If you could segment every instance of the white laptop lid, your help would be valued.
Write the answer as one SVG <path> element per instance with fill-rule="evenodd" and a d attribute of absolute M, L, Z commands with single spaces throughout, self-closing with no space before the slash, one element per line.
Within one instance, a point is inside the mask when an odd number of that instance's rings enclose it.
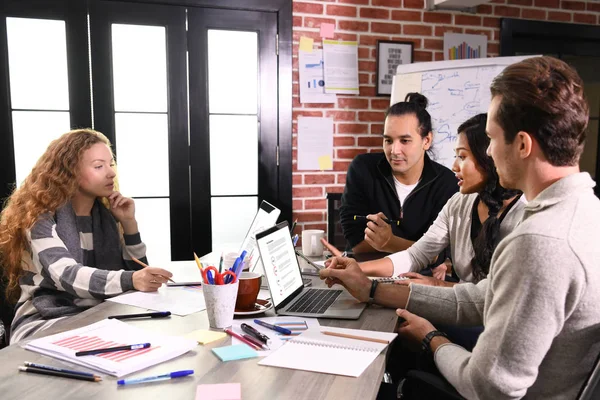
<path fill-rule="evenodd" d="M 267 280 L 271 294 L 272 301 L 276 309 L 281 306 L 302 291 L 303 287 L 303 282 L 298 262 L 291 238 L 287 221 L 283 221 L 275 226 L 257 234 L 256 240 L 264 267 L 264 275 Z"/>
<path fill-rule="evenodd" d="M 260 205 L 249 229 L 239 251 L 239 255 L 244 249 L 247 253 L 245 258 L 246 264 L 251 272 L 255 272 L 262 273 L 262 265 L 259 253 L 256 247 L 256 234 L 269 228 L 275 225 L 281 212 L 278 208 L 263 200 Z"/>

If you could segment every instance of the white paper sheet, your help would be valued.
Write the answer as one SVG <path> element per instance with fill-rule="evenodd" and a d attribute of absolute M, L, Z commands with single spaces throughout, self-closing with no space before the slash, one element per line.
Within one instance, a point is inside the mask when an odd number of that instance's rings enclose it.
<path fill-rule="evenodd" d="M 323 62 L 323 51 L 319 49 L 309 52 L 299 51 L 299 77 L 300 99 L 300 103 L 335 103 L 336 99 L 335 94 L 325 93 L 325 86 Z"/>
<path fill-rule="evenodd" d="M 33 340 L 25 345 L 26 349 L 90 368 L 119 377 L 163 362 L 183 354 L 197 346 L 197 341 L 180 337 L 172 337 L 141 329 L 115 319 L 106 319 L 90 325 L 77 329 Z M 132 350 L 76 357 L 75 352 L 80 351 L 142 343 L 150 343 L 151 347 L 144 349 Z"/>
<path fill-rule="evenodd" d="M 169 311 L 175 315 L 183 316 L 198 312 L 206 309 L 203 292 L 199 289 L 188 287 L 167 287 L 163 285 L 157 292 L 134 292 L 121 295 L 107 300 L 110 301 L 156 311 Z"/>
<path fill-rule="evenodd" d="M 323 40 L 324 64 L 325 88 L 325 93 L 359 94 L 358 61 L 358 43 L 353 41 L 345 41 Z"/>
<path fill-rule="evenodd" d="M 331 157 L 333 153 L 333 118 L 303 117 L 298 117 L 298 170 L 322 170 L 319 160 L 320 157 L 327 156 Z"/>

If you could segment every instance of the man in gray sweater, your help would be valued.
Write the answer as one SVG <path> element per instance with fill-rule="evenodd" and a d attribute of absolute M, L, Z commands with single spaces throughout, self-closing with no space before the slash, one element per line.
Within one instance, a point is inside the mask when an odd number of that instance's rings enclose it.
<path fill-rule="evenodd" d="M 600 220 L 600 202 L 593 194 L 594 182 L 587 173 L 579 173 L 578 161 L 583 149 L 589 112 L 583 93 L 582 81 L 574 70 L 561 61 L 548 57 L 535 57 L 509 66 L 491 83 L 492 100 L 488 113 L 487 132 L 491 140 L 488 152 L 495 162 L 502 186 L 522 190 L 528 201 L 522 223 L 497 246 L 493 257 L 488 278 L 475 285 L 467 283 L 445 288 L 416 285 L 377 285 L 364 276 L 356 263 L 348 259 L 335 258 L 321 274 L 330 286 L 340 282 L 358 299 L 398 308 L 397 314 L 406 320 L 398 330 L 404 340 L 420 342 L 433 353 L 438 371 L 467 399 L 574 399 L 590 372 L 600 349 L 600 254 L 598 227 Z M 483 324 L 485 328 L 472 352 L 452 343 L 434 328 L 431 322 L 442 324 L 473 325 Z"/>

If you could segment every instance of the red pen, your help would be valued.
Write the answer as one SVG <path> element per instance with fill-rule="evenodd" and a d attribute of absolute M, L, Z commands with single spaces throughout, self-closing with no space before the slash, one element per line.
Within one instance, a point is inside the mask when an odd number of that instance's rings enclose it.
<path fill-rule="evenodd" d="M 261 348 L 255 345 L 251 342 L 240 335 L 234 332 L 230 329 L 227 328 L 223 330 L 225 332 L 231 336 L 234 337 L 239 340 L 246 344 L 252 348 L 256 350 L 261 350 Z"/>

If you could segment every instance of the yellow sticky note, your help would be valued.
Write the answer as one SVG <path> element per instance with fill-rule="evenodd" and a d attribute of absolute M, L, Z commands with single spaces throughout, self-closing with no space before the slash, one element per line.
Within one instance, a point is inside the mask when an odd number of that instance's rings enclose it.
<path fill-rule="evenodd" d="M 200 344 L 207 344 L 224 338 L 227 336 L 226 333 L 222 332 L 206 330 L 196 330 L 185 335 L 185 337 L 190 339 L 195 340 Z"/>
<path fill-rule="evenodd" d="M 333 169 L 333 163 L 331 155 L 324 155 L 319 157 L 318 158 L 319 169 L 321 170 L 329 170 Z"/>
<path fill-rule="evenodd" d="M 303 51 L 311 53 L 313 49 L 313 40 L 312 38 L 304 37 L 300 37 L 299 51 Z"/>

